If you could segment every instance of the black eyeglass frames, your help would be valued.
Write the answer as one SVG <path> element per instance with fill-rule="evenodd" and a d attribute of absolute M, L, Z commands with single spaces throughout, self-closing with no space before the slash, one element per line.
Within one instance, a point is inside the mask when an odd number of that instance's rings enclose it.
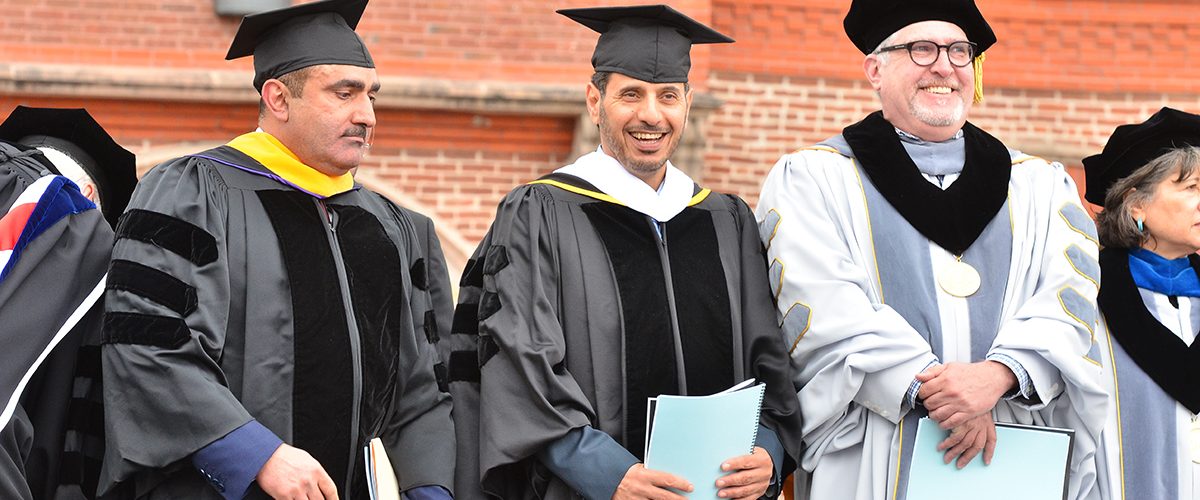
<path fill-rule="evenodd" d="M 879 48 L 875 53 L 879 53 L 905 49 L 914 63 L 920 66 L 929 66 L 935 63 L 944 48 L 949 61 L 954 67 L 964 67 L 972 63 L 975 55 L 977 44 L 967 41 L 959 41 L 944 45 L 926 40 L 919 40 L 903 44 Z"/>

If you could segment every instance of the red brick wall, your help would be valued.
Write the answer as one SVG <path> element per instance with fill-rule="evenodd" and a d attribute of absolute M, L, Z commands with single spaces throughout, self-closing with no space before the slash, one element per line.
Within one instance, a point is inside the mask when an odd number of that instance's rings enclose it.
<path fill-rule="evenodd" d="M 1200 3 L 1188 0 L 976 0 L 997 35 L 998 43 L 988 51 L 986 82 L 999 87 L 1018 88 L 1111 91 L 1196 92 L 1200 66 L 1188 62 L 1200 55 L 1200 48 L 1193 43 L 1200 35 Z M 853 79 L 862 78 L 861 55 L 846 38 L 841 23 L 849 4 L 849 0 L 713 0 L 713 25 L 739 41 L 733 45 L 712 51 L 713 70 L 744 73 Z"/>
<path fill-rule="evenodd" d="M 381 74 L 454 79 L 516 81 L 545 83 L 584 82 L 590 74 L 590 54 L 597 34 L 555 13 L 555 9 L 629 3 L 621 0 L 571 0 L 553 3 L 542 0 L 472 0 L 468 2 L 436 0 L 380 0 L 370 3 L 358 30 L 371 51 Z M 212 0 L 0 0 L 0 61 L 22 61 L 168 67 L 216 68 L 251 68 L 250 59 L 226 62 L 224 56 L 240 19 L 215 15 Z M 705 22 L 710 22 L 709 0 L 677 0 L 667 2 Z M 707 71 L 706 50 L 696 52 L 697 82 L 701 84 Z"/>
<path fill-rule="evenodd" d="M 715 189 L 739 194 L 753 204 L 768 170 L 781 155 L 840 133 L 843 127 L 878 109 L 878 100 L 865 81 L 724 73 L 714 73 L 709 80 L 712 90 L 726 100 L 710 124 L 704 183 Z M 1200 95 L 1193 93 L 1152 94 L 1081 91 L 1056 91 L 991 88 L 983 103 L 975 105 L 971 111 L 971 120 L 1015 149 L 1066 164 L 1082 188 L 1081 158 L 1100 151 L 1113 128 L 1120 124 L 1143 120 L 1163 106 L 1200 112 Z"/>
<path fill-rule="evenodd" d="M 1200 2 L 1185 0 L 977 0 L 1000 38 L 986 64 L 987 101 L 973 111 L 972 119 L 1018 149 L 1076 165 L 1083 155 L 1097 151 L 1115 124 L 1141 120 L 1163 104 L 1200 112 L 1197 88 L 1200 29 Z M 681 0 L 668 2 L 739 40 L 736 44 L 695 49 L 692 82 L 725 102 L 708 127 L 705 183 L 755 199 L 764 173 L 782 153 L 827 137 L 877 107 L 873 94 L 862 84 L 861 57 L 842 33 L 841 22 L 849 0 Z M 476 0 L 468 3 L 439 0 L 374 0 L 359 29 L 385 76 L 582 86 L 591 70 L 588 61 L 596 35 L 551 12 L 556 8 L 631 3 L 624 0 Z M 368 165 L 437 212 L 432 214 L 473 241 L 482 234 L 497 200 L 512 186 L 568 161 L 574 117 L 381 109 L 379 135 Z M 0 63 L 27 63 L 250 70 L 250 60 L 227 62 L 222 59 L 238 20 L 215 16 L 210 0 L 0 0 Z M 0 116 L 18 102 L 45 105 L 86 105 L 134 150 L 177 141 L 224 140 L 253 126 L 254 106 L 245 105 L 36 98 L 32 88 L 27 95 L 0 96 Z"/>
<path fill-rule="evenodd" d="M 441 222 L 457 229 L 471 242 L 481 239 L 498 201 L 512 186 L 531 180 L 567 162 L 574 128 L 574 118 L 420 112 L 401 110 L 380 110 L 371 153 L 363 168 L 372 169 L 384 179 L 396 183 L 402 191 L 434 210 Z M 224 141 L 253 129 L 257 122 L 257 110 L 255 106 L 38 97 L 0 95 L 0 116 L 5 116 L 18 104 L 49 107 L 85 107 L 122 144 L 136 153 L 155 147 L 186 141 Z"/>
<path fill-rule="evenodd" d="M 1185 63 L 1200 54 L 1200 49 L 1187 41 L 1200 35 L 1200 27 L 1189 21 L 1200 16 L 1200 2 L 1172 0 L 978 0 L 1000 41 L 989 51 L 985 71 L 985 102 L 972 109 L 971 120 L 1017 149 L 1065 163 L 1082 186 L 1080 158 L 1100 150 L 1115 125 L 1143 120 L 1163 105 L 1200 113 L 1199 66 Z M 713 0 L 714 26 L 740 40 L 737 44 L 712 51 L 711 91 L 726 101 L 709 128 L 705 182 L 716 189 L 737 193 L 754 202 L 766 172 L 781 154 L 839 133 L 842 127 L 879 108 L 876 96 L 865 83 L 861 67 L 862 57 L 845 36 L 840 23 L 850 2 L 843 0 Z"/>

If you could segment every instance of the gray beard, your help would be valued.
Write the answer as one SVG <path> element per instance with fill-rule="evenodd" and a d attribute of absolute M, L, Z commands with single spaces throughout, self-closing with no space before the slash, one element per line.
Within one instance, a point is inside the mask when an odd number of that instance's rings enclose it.
<path fill-rule="evenodd" d="M 946 127 L 958 122 L 962 118 L 965 106 L 961 102 L 950 113 L 939 113 L 910 101 L 909 104 L 909 110 L 910 114 L 926 125 L 937 127 Z"/>

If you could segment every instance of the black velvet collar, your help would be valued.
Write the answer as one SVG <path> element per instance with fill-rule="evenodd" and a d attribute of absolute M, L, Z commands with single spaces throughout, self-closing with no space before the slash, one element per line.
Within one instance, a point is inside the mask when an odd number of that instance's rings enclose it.
<path fill-rule="evenodd" d="M 964 124 L 966 161 L 960 176 L 948 189 L 943 190 L 926 180 L 903 147 L 894 126 L 883 118 L 880 110 L 843 129 L 843 135 L 865 172 L 885 199 L 920 233 L 951 253 L 961 255 L 979 236 L 1005 203 L 1011 169 L 1011 157 L 1006 147 L 997 139 L 969 123 Z"/>
<path fill-rule="evenodd" d="M 1145 306 L 1130 272 L 1127 249 L 1101 249 L 1099 261 L 1103 278 L 1099 291 L 1098 302 L 1111 334 L 1139 367 L 1163 390 L 1194 413 L 1200 413 L 1200 342 L 1193 342 L 1190 346 L 1157 320 Z M 1200 258 L 1192 254 L 1189 258 L 1193 268 L 1200 274 Z"/>

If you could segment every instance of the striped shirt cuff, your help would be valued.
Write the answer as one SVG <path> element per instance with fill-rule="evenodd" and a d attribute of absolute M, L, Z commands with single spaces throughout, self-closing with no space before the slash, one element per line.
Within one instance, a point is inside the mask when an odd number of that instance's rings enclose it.
<path fill-rule="evenodd" d="M 1036 394 L 1030 375 L 1018 361 L 1007 355 L 1000 353 L 991 353 L 986 358 L 986 360 L 998 362 L 1009 368 L 1017 378 L 1018 384 L 1017 390 L 1008 391 L 1003 397 L 1006 401 L 1021 398 L 1032 400 Z"/>
<path fill-rule="evenodd" d="M 919 403 L 917 399 L 922 384 L 918 379 L 914 378 L 908 390 L 905 395 L 905 404 L 911 409 L 916 409 Z M 940 364 L 940 361 L 935 360 L 928 363 L 925 368 L 920 371 L 923 372 L 931 368 Z"/>

